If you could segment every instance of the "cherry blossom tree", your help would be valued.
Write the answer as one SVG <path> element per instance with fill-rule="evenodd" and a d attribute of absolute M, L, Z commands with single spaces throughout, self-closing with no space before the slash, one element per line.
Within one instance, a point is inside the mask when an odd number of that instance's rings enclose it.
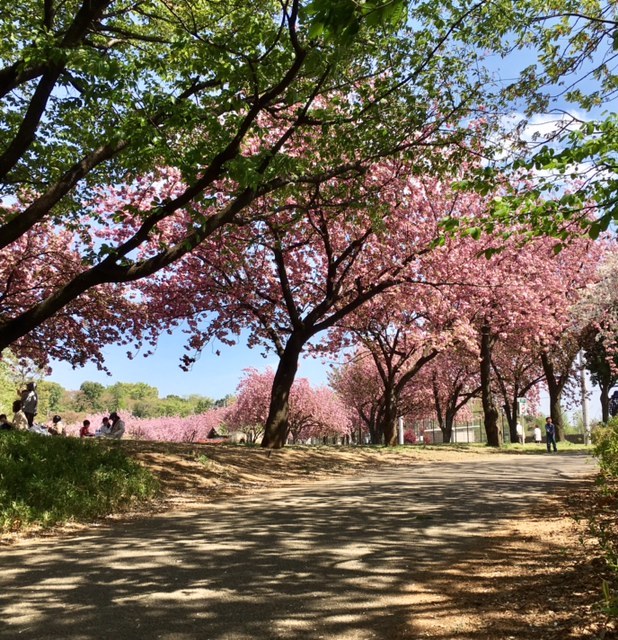
<path fill-rule="evenodd" d="M 602 420 L 606 423 L 609 419 L 609 391 L 618 381 L 618 314 L 618 250 L 613 242 L 599 268 L 597 281 L 589 285 L 572 311 L 578 325 L 582 329 L 584 354 L 586 365 L 591 373 L 592 381 L 599 386 L 602 414 Z"/>
<path fill-rule="evenodd" d="M 437 421 L 445 443 L 451 442 L 455 420 L 459 412 L 474 398 L 480 394 L 478 357 L 467 349 L 461 344 L 456 344 L 450 349 L 441 353 L 427 368 L 425 375 L 429 377 L 427 383 L 431 385 L 433 404 Z"/>
<path fill-rule="evenodd" d="M 355 432 L 358 443 L 362 443 L 366 432 L 369 436 L 370 442 L 377 443 L 381 440 L 378 428 L 378 415 L 382 401 L 383 388 L 371 354 L 359 347 L 347 355 L 344 362 L 329 373 L 329 384 L 354 415 Z"/>
<path fill-rule="evenodd" d="M 579 239 L 561 251 L 552 262 L 554 268 L 547 271 L 544 275 L 543 282 L 553 288 L 558 297 L 555 304 L 548 304 L 545 309 L 546 314 L 553 319 L 553 333 L 549 331 L 545 340 L 541 340 L 542 351 L 541 358 L 550 404 L 550 414 L 557 427 L 557 438 L 564 438 L 561 401 L 562 395 L 570 382 L 578 384 L 575 363 L 578 353 L 582 347 L 585 331 L 573 310 L 588 286 L 597 281 L 597 272 L 608 246 L 602 241 L 593 242 Z"/>
<path fill-rule="evenodd" d="M 345 437 L 350 435 L 352 425 L 348 409 L 333 391 L 327 387 L 323 386 L 312 388 L 308 380 L 304 378 L 297 379 L 292 389 L 290 404 L 291 408 L 289 420 L 289 432 L 293 443 L 303 440 L 333 437 Z"/>
<path fill-rule="evenodd" d="M 333 328 L 347 316 L 389 288 L 418 277 L 419 258 L 429 250 L 438 237 L 438 222 L 442 212 L 434 206 L 436 180 L 417 178 L 408 163 L 380 162 L 368 173 L 356 178 L 338 179 L 312 186 L 303 193 L 292 194 L 283 202 L 265 199 L 253 208 L 244 225 L 233 233 L 215 235 L 170 271 L 143 284 L 141 290 L 153 309 L 165 315 L 174 300 L 172 311 L 177 317 L 188 318 L 192 332 L 190 346 L 198 351 L 214 337 L 229 342 L 245 328 L 251 328 L 250 346 L 260 345 L 275 350 L 280 360 L 275 377 L 263 445 L 269 447 L 282 447 L 287 429 L 288 400 L 302 350 L 320 348 L 313 338 Z"/>
<path fill-rule="evenodd" d="M 530 407 L 538 394 L 538 385 L 545 379 L 541 363 L 541 349 L 532 325 L 527 332 L 518 331 L 508 335 L 498 342 L 492 354 L 491 362 L 496 393 L 500 397 L 509 428 L 511 442 L 518 442 L 517 425 L 520 419 L 519 398 L 525 398 L 530 400 Z"/>
<path fill-rule="evenodd" d="M 127 344 L 140 340 L 147 332 L 148 319 L 145 308 L 126 290 L 111 284 L 102 284 L 69 303 L 51 319 L 43 321 L 34 329 L 13 342 L 11 350 L 15 356 L 32 360 L 40 367 L 46 367 L 52 358 L 68 362 L 75 366 L 81 365 L 90 360 L 102 368 L 104 364 L 101 349 L 106 344 Z M 83 268 L 82 254 L 79 249 L 80 240 L 77 234 L 69 230 L 57 230 L 51 225 L 44 225 L 38 229 L 26 233 L 4 250 L 0 268 L 0 301 L 5 316 L 17 315 L 34 301 L 42 299 L 68 279 L 77 276 Z"/>
<path fill-rule="evenodd" d="M 333 391 L 325 387 L 313 388 L 307 379 L 301 378 L 294 381 L 290 395 L 287 439 L 291 437 L 292 443 L 313 438 L 320 438 L 332 435 L 348 435 L 350 431 L 350 418 L 345 406 Z M 246 370 L 237 388 L 237 401 L 230 411 L 227 418 L 228 424 L 250 434 L 254 441 L 263 432 L 268 416 L 268 410 L 275 372 L 269 368 L 261 372 L 251 368 Z"/>
<path fill-rule="evenodd" d="M 252 368 L 245 370 L 236 390 L 236 401 L 232 406 L 228 415 L 228 422 L 229 426 L 245 433 L 251 442 L 262 436 L 267 413 L 269 395 L 272 384 L 273 373 L 271 369 L 261 372 Z"/>
<path fill-rule="evenodd" d="M 544 381 L 549 397 L 550 416 L 556 425 L 556 438 L 559 442 L 564 436 L 563 422 L 564 423 L 562 400 L 563 395 L 568 388 L 569 383 L 577 383 L 575 362 L 581 347 L 581 335 L 573 333 L 569 333 L 549 345 L 545 345 L 541 355 L 541 360 L 545 377 Z"/>
<path fill-rule="evenodd" d="M 591 328 L 584 335 L 582 345 L 586 369 L 590 372 L 592 382 L 598 386 L 600 392 L 601 420 L 606 423 L 610 420 L 610 391 L 618 382 L 618 355 L 614 349 L 616 342 L 616 338 L 611 340 L 611 347 L 607 346 L 608 332 L 606 328 L 602 333 Z"/>
<path fill-rule="evenodd" d="M 411 413 L 411 407 L 404 407 L 404 391 L 410 388 L 412 381 L 426 365 L 434 359 L 442 349 L 447 349 L 452 339 L 451 329 L 455 319 L 439 304 L 442 300 L 437 291 L 427 285 L 406 283 L 385 292 L 349 316 L 341 326 L 341 330 L 351 333 L 353 337 L 372 358 L 381 386 L 379 409 L 377 415 L 376 433 L 378 440 L 390 446 L 396 443 L 397 417 Z M 413 395 L 408 394 L 407 399 L 412 401 Z"/>
<path fill-rule="evenodd" d="M 435 279 L 453 283 L 451 289 L 452 303 L 476 330 L 480 368 L 481 397 L 488 443 L 493 446 L 500 446 L 501 435 L 498 425 L 499 410 L 494 399 L 496 390 L 493 362 L 496 345 L 510 336 L 525 350 L 526 343 L 521 336 L 531 336 L 542 353 L 545 379 L 552 401 L 552 416 L 557 424 L 561 424 L 558 408 L 560 404 L 560 394 L 569 377 L 570 365 L 559 380 L 552 377 L 550 353 L 562 353 L 565 358 L 571 351 L 554 347 L 570 325 L 569 309 L 588 282 L 593 281 L 602 246 L 586 238 L 578 238 L 557 253 L 553 250 L 554 240 L 540 237 L 530 242 L 524 227 L 505 230 L 495 227 L 493 237 L 480 235 L 471 230 L 469 238 L 454 238 L 433 254 L 435 261 L 433 268 L 443 274 Z M 479 206 L 475 215 L 481 225 L 487 213 Z M 515 407 L 510 402 L 512 415 Z"/>
<path fill-rule="evenodd" d="M 366 434 L 371 444 L 381 444 L 385 443 L 384 430 L 385 400 L 385 383 L 376 364 L 375 355 L 359 341 L 355 349 L 346 353 L 343 363 L 332 371 L 329 377 L 330 384 L 353 414 L 354 431 L 358 443 L 363 443 Z M 426 385 L 423 373 L 427 366 L 421 365 L 405 384 L 398 388 L 396 397 L 397 417 L 403 418 L 404 424 L 412 424 L 420 420 L 433 419 L 430 391 Z M 412 367 L 417 362 L 407 362 Z M 410 371 L 404 368 L 404 372 Z"/>
<path fill-rule="evenodd" d="M 492 41 L 502 47 L 494 32 L 513 28 L 502 20 L 489 26 L 494 8 L 478 5 L 462 10 L 446 3 L 437 11 L 426 11 L 425 6 L 375 0 L 361 3 L 288 0 L 251 6 L 225 0 L 182 3 L 100 0 L 8 4 L 0 30 L 0 110 L 4 129 L 0 142 L 0 248 L 19 247 L 23 235 L 43 236 L 49 229 L 72 230 L 84 237 L 81 266 L 0 316 L 0 351 L 14 344 L 67 307 L 87 303 L 76 301 L 93 288 L 147 278 L 181 259 L 215 232 L 243 222 L 237 216 L 265 194 L 280 193 L 283 201 L 292 188 L 367 169 L 378 157 L 396 155 L 407 147 L 436 150 L 436 163 L 443 162 L 440 147 L 478 133 L 465 127 L 479 106 L 490 99 L 481 65 L 470 65 Z M 94 208 L 92 200 L 121 185 L 130 186 L 152 177 L 156 167 L 172 168 L 182 177 L 179 191 L 154 197 L 147 206 Z M 171 242 L 161 241 L 161 226 L 173 219 L 184 223 Z M 109 241 L 92 242 L 95 229 L 107 229 Z M 51 334 L 47 325 L 47 339 L 62 342 L 63 333 Z M 83 223 L 92 215 L 94 226 Z"/>

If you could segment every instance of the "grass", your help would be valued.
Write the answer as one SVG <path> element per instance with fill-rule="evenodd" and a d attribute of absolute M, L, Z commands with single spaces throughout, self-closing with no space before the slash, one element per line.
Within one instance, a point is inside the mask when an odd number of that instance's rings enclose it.
<path fill-rule="evenodd" d="M 432 450 L 441 451 L 448 450 L 452 451 L 471 452 L 478 451 L 494 453 L 543 454 L 547 452 L 545 443 L 539 444 L 529 442 L 524 445 L 507 443 L 498 448 L 489 447 L 485 442 L 476 442 L 474 443 L 444 443 L 403 445 L 399 445 L 395 447 L 381 447 L 387 452 L 391 451 L 402 452 L 420 450 Z M 568 453 L 583 452 L 592 453 L 592 448 L 590 445 L 576 444 L 566 441 L 562 441 L 556 444 L 560 453 L 570 452 Z"/>
<path fill-rule="evenodd" d="M 107 441 L 42 436 L 25 432 L 0 432 L 0 532 L 16 531 L 34 526 L 45 528 L 71 521 L 86 521 L 128 509 L 137 503 L 147 501 L 157 492 L 157 484 L 152 474 L 126 455 L 119 443 Z"/>
<path fill-rule="evenodd" d="M 546 444 L 526 443 L 525 445 L 508 443 L 503 445 L 502 449 L 507 452 L 514 453 L 546 454 L 547 452 Z M 591 454 L 593 453 L 593 449 L 591 445 L 580 444 L 572 443 L 568 441 L 561 441 L 557 443 L 558 452 L 563 453 L 567 452 L 571 453 L 578 452 L 586 452 Z"/>

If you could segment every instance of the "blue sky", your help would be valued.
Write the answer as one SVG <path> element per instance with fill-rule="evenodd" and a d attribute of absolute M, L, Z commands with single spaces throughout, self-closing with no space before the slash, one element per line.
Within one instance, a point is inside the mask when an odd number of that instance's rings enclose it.
<path fill-rule="evenodd" d="M 234 393 L 245 368 L 251 367 L 262 370 L 269 366 L 276 369 L 278 359 L 274 355 L 264 358 L 258 349 L 249 349 L 241 343 L 232 347 L 221 345 L 206 349 L 190 371 L 186 372 L 179 368 L 180 357 L 183 353 L 184 335 L 178 330 L 169 335 L 163 335 L 154 354 L 146 358 L 141 355 L 129 360 L 126 347 L 108 347 L 103 350 L 106 364 L 112 375 L 99 371 L 93 364 L 76 370 L 64 362 L 52 362 L 52 375 L 46 379 L 59 383 L 68 390 L 77 390 L 84 381 L 95 381 L 108 386 L 118 382 L 143 382 L 158 388 L 160 397 L 172 394 L 182 396 L 197 394 L 217 399 Z M 329 365 L 313 358 L 305 358 L 300 365 L 298 377 L 307 377 L 314 386 L 326 384 Z M 216 348 L 221 352 L 218 357 L 215 352 Z"/>
<path fill-rule="evenodd" d="M 53 373 L 47 379 L 58 383 L 68 390 L 78 390 L 83 381 L 95 381 L 108 386 L 118 382 L 142 382 L 158 388 L 160 397 L 171 395 L 185 396 L 195 394 L 209 397 L 215 400 L 234 393 L 245 369 L 251 367 L 262 370 L 269 366 L 275 370 L 278 361 L 274 354 L 265 359 L 258 349 L 248 349 L 243 343 L 232 347 L 217 345 L 221 355 L 217 356 L 214 347 L 205 351 L 189 372 L 179 369 L 179 359 L 183 352 L 183 337 L 179 331 L 170 335 L 164 335 L 154 355 L 144 358 L 141 354 L 130 360 L 126 354 L 126 347 L 109 347 L 104 350 L 105 360 L 112 376 L 97 370 L 93 364 L 75 370 L 65 362 L 53 362 Z M 326 385 L 330 362 L 308 357 L 301 361 L 297 377 L 308 378 L 313 386 Z M 588 383 L 588 390 L 592 392 L 588 405 L 589 419 L 598 421 L 601 416 L 599 392 Z M 549 413 L 549 406 L 547 393 L 541 392 L 541 413 Z M 575 405 L 567 412 L 572 415 L 581 409 Z"/>

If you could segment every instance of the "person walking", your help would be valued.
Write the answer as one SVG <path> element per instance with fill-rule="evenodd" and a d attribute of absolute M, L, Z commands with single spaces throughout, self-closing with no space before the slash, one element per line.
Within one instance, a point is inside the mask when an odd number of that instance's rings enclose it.
<path fill-rule="evenodd" d="M 22 410 L 26 416 L 28 423 L 28 427 L 32 427 L 34 423 L 34 419 L 38 410 L 38 396 L 36 390 L 36 382 L 29 382 L 26 387 L 26 388 L 22 393 Z"/>
<path fill-rule="evenodd" d="M 551 452 L 551 447 L 553 447 L 553 451 L 557 453 L 556 436 L 556 427 L 553 422 L 551 417 L 547 417 L 545 426 L 546 436 L 547 452 Z"/>

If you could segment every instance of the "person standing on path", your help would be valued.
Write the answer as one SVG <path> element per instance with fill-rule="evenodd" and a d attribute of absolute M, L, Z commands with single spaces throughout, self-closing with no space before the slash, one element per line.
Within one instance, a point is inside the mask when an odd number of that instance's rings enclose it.
<path fill-rule="evenodd" d="M 551 452 L 551 448 L 553 445 L 553 451 L 557 453 L 557 448 L 555 436 L 556 436 L 556 428 L 553 422 L 551 417 L 547 417 L 545 427 L 547 443 L 547 452 Z"/>
<path fill-rule="evenodd" d="M 26 416 L 28 423 L 28 427 L 32 427 L 34 423 L 34 419 L 37 413 L 38 407 L 38 395 L 36 391 L 36 382 L 29 382 L 22 394 L 22 410 Z"/>

